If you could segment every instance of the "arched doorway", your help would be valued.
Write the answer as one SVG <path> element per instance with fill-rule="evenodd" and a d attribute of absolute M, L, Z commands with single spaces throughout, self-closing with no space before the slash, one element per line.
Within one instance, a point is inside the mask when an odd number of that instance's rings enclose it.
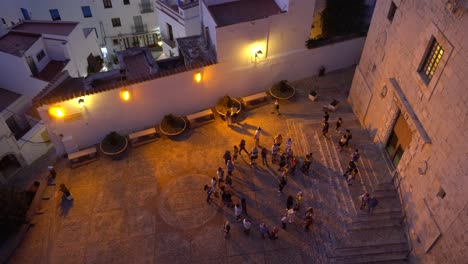
<path fill-rule="evenodd" d="M 8 154 L 6 155 L 0 159 L 0 175 L 7 179 L 11 176 L 15 174 L 20 168 L 21 170 L 21 165 L 14 154 Z"/>

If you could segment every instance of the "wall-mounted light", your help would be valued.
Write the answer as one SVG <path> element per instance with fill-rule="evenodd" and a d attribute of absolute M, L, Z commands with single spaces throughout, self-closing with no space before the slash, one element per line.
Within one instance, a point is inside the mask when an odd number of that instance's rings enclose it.
<path fill-rule="evenodd" d="M 129 101 L 131 97 L 130 91 L 127 89 L 123 89 L 122 91 L 121 89 L 120 95 L 121 99 L 125 101 Z"/>
<path fill-rule="evenodd" d="M 194 80 L 198 83 L 200 83 L 202 80 L 202 73 L 200 72 L 196 72 L 194 75 Z"/>
<path fill-rule="evenodd" d="M 61 118 L 65 116 L 65 113 L 62 107 L 58 106 L 57 107 L 53 107 L 49 108 L 49 111 L 48 111 L 50 115 L 57 118 Z"/>
<path fill-rule="evenodd" d="M 84 108 L 85 104 L 83 97 L 82 99 L 81 97 L 78 101 L 78 106 L 79 104 L 80 108 Z"/>
<path fill-rule="evenodd" d="M 158 45 L 162 47 L 163 43 L 161 40 L 157 42 Z"/>
<path fill-rule="evenodd" d="M 260 61 L 264 56 L 263 52 L 261 51 L 263 50 L 258 49 L 260 50 L 255 51 L 255 52 L 251 60 L 253 62 L 251 63 L 256 63 L 260 62 Z"/>

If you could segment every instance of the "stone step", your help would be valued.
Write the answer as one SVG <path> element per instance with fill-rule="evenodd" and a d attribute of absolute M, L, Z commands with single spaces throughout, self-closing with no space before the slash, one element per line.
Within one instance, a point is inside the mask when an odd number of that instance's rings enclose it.
<path fill-rule="evenodd" d="M 399 219 L 391 219 L 389 220 L 372 221 L 364 222 L 354 222 L 350 225 L 349 230 L 352 231 L 366 230 L 373 229 L 390 228 L 394 227 L 398 228 L 401 227 L 401 220 Z"/>
<path fill-rule="evenodd" d="M 391 243 L 387 244 L 370 246 L 357 247 L 337 248 L 334 251 L 334 257 L 342 257 L 353 256 L 370 255 L 381 254 L 385 253 L 406 252 L 408 251 L 408 247 L 407 243 Z"/>
<path fill-rule="evenodd" d="M 402 216 L 400 212 L 392 212 L 385 214 L 372 215 L 368 215 L 365 211 L 360 211 L 364 213 L 358 214 L 358 216 L 352 220 L 353 223 L 366 222 L 375 222 L 392 220 L 396 219 L 401 220 Z"/>
<path fill-rule="evenodd" d="M 345 257 L 340 257 L 333 259 L 331 263 L 342 264 L 351 264 L 368 263 L 366 264 L 373 263 L 380 263 L 384 262 L 391 263 L 396 263 L 396 261 L 403 261 L 407 259 L 406 255 L 408 254 L 405 252 L 395 252 L 393 253 L 385 253 L 370 255 L 357 256 Z"/>

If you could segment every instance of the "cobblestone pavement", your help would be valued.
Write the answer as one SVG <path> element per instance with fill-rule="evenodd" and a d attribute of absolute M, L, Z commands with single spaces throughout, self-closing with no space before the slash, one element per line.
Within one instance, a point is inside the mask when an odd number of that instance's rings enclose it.
<path fill-rule="evenodd" d="M 230 127 L 217 116 L 216 122 L 187 131 L 175 138 L 163 137 L 159 140 L 130 150 L 123 160 L 113 161 L 103 156 L 96 162 L 71 170 L 66 160 L 58 159 L 56 165 L 58 173 L 57 182 L 68 185 L 75 199 L 71 202 L 64 200 L 56 186 L 47 187 L 43 195 L 51 199 L 42 201 L 39 214 L 34 217 L 34 225 L 11 259 L 10 263 L 289 263 L 327 263 L 336 261 L 334 249 L 364 242 L 395 240 L 401 241 L 405 236 L 399 227 L 388 232 L 369 230 L 354 234 L 352 228 L 355 219 L 367 218 L 355 206 L 358 195 L 379 183 L 390 182 L 387 165 L 367 133 L 360 126 L 346 102 L 346 96 L 351 83 L 354 68 L 333 72 L 322 78 L 313 77 L 295 82 L 297 93 L 294 100 L 281 103 L 281 115 L 270 114 L 274 103 L 241 113 L 239 124 Z M 310 174 L 297 173 L 289 177 L 284 195 L 278 196 L 278 165 L 272 164 L 250 167 L 245 154 L 240 157 L 234 172 L 232 189 L 235 203 L 245 197 L 253 229 L 250 235 L 243 234 L 241 223 L 235 221 L 233 209 L 225 207 L 216 196 L 211 204 L 207 204 L 203 186 L 216 176 L 216 169 L 224 166 L 222 156 L 243 138 L 247 141 L 248 150 L 254 145 L 253 134 L 257 126 L 263 127 L 260 144 L 270 150 L 273 136 L 280 132 L 285 138 L 292 137 L 294 154 L 302 156 L 310 152 L 315 154 Z M 362 158 L 358 166 L 362 170 L 354 185 L 348 186 L 340 175 L 349 160 L 350 148 L 338 153 L 335 148 L 339 137 L 332 128 L 331 139 L 320 137 L 321 107 L 330 102 L 333 97 L 341 101 L 339 109 L 330 116 L 332 126 L 339 115 L 344 119 L 344 128 L 351 128 L 354 136 L 351 143 L 362 150 Z M 304 231 L 300 219 L 288 225 L 287 230 L 280 229 L 278 240 L 262 239 L 258 231 L 258 224 L 264 222 L 270 227 L 281 226 L 280 218 L 285 211 L 287 194 L 295 196 L 298 191 L 304 192 L 303 208 L 313 206 L 315 215 L 313 226 L 309 232 Z M 222 225 L 226 219 L 232 223 L 231 236 L 224 240 Z M 316 102 L 309 101 L 306 96 L 312 87 L 318 90 L 319 98 Z"/>

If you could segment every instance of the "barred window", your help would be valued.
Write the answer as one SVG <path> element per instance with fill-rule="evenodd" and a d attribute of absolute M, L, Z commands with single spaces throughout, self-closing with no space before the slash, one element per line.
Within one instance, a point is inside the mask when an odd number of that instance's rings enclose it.
<path fill-rule="evenodd" d="M 433 39 L 429 51 L 426 56 L 424 62 L 420 71 L 427 79 L 429 81 L 431 80 L 439 64 L 444 52 L 443 48 L 440 45 L 435 39 Z"/>

